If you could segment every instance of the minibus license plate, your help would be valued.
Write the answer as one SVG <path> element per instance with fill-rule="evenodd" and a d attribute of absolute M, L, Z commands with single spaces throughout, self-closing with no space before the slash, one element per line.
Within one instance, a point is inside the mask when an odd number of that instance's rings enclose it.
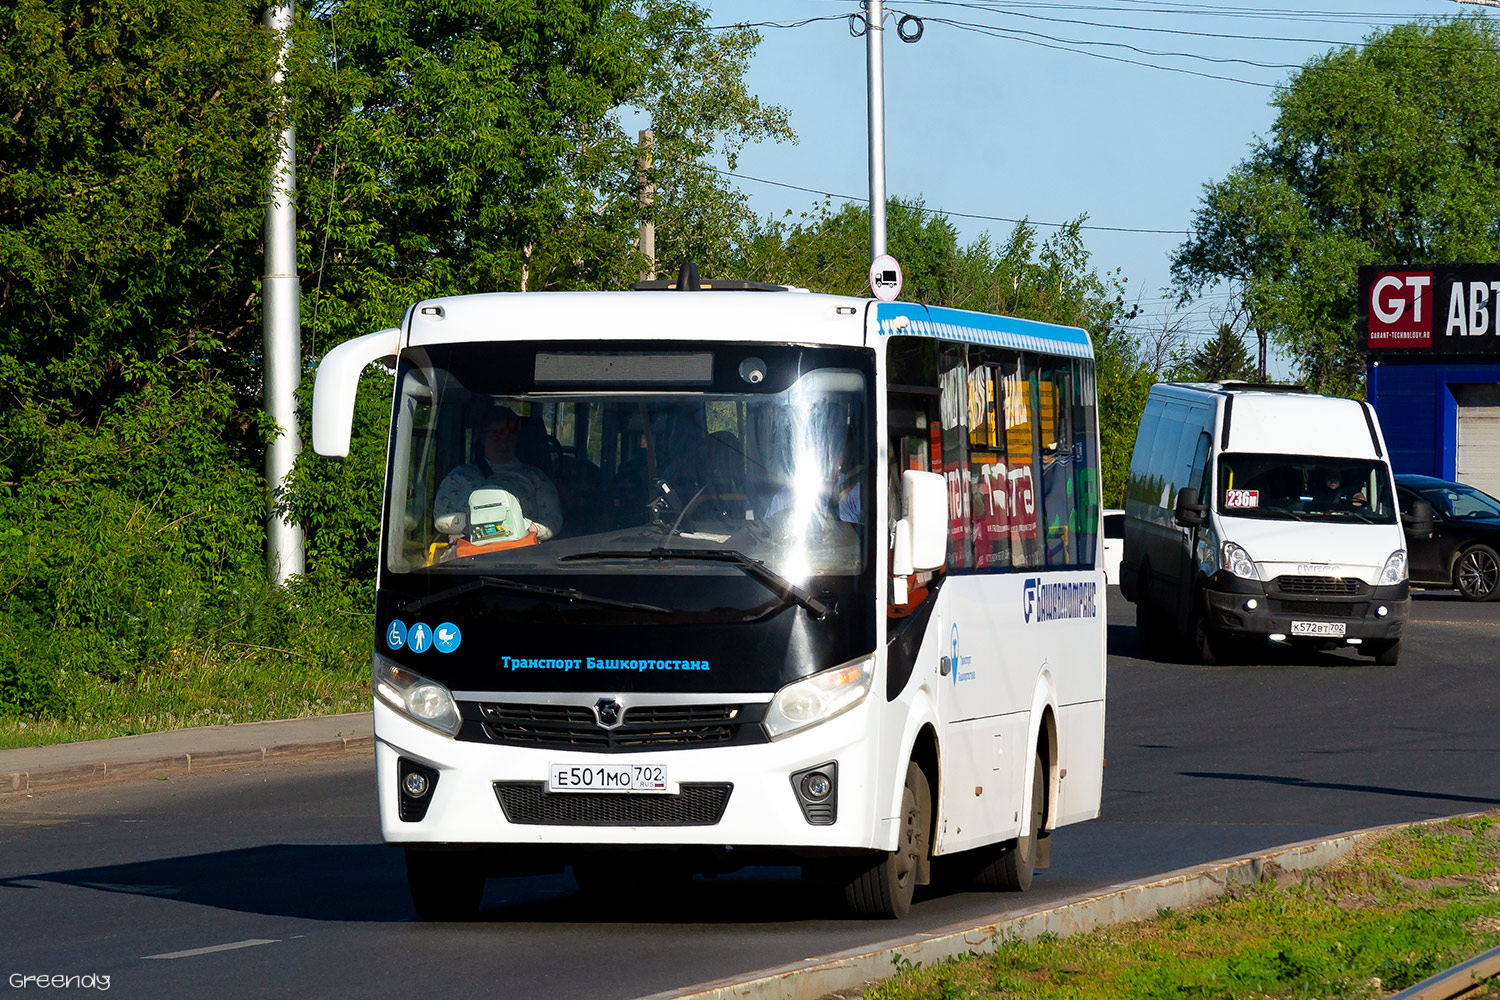
<path fill-rule="evenodd" d="M 1315 622 L 1293 621 L 1291 627 L 1291 634 L 1298 635 L 1345 636 L 1346 626 L 1344 622 Z"/>
<path fill-rule="evenodd" d="M 595 792 L 671 794 L 673 790 L 668 781 L 665 765 L 630 764 L 626 765 L 572 764 L 555 764 L 551 765 L 547 788 L 548 792 Z"/>

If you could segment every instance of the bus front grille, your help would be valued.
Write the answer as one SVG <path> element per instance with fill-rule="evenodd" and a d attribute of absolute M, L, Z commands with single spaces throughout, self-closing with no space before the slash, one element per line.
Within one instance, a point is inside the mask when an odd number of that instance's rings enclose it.
<path fill-rule="evenodd" d="M 678 794 L 583 793 L 548 793 L 543 782 L 521 782 L 495 781 L 492 786 L 508 822 L 521 825 L 593 826 L 711 826 L 720 822 L 733 788 L 733 783 L 681 783 Z"/>
<path fill-rule="evenodd" d="M 767 741 L 760 723 L 764 715 L 765 705 L 688 705 L 630 706 L 623 711 L 621 724 L 611 730 L 601 727 L 589 706 L 511 703 L 478 703 L 475 724 L 464 726 L 459 739 L 479 739 L 499 745 L 606 752 L 684 749 L 707 746 L 760 743 Z"/>

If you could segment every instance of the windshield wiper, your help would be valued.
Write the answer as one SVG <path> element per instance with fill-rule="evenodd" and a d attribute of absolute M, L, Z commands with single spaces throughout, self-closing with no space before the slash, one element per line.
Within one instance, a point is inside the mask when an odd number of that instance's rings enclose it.
<path fill-rule="evenodd" d="M 568 561 L 590 559 L 648 559 L 665 560 L 672 559 L 727 562 L 738 566 L 751 576 L 785 599 L 792 600 L 810 612 L 818 619 L 826 617 L 830 610 L 828 606 L 760 561 L 733 549 L 698 549 L 658 547 L 648 550 L 606 550 L 571 554 L 560 557 L 559 561 Z"/>
<path fill-rule="evenodd" d="M 649 604 L 621 601 L 603 597 L 589 595 L 575 589 L 524 583 L 494 576 L 485 575 L 455 586 L 447 588 L 407 602 L 402 606 L 402 610 L 409 613 L 439 601 L 484 589 L 497 589 L 623 609 L 653 613 L 668 613 L 668 609 Z"/>
<path fill-rule="evenodd" d="M 1280 515 L 1287 518 L 1302 521 L 1308 520 L 1304 515 L 1284 508 L 1266 507 L 1254 508 L 1252 513 L 1250 508 L 1224 512 L 1234 516 L 1263 517 L 1267 515 Z"/>

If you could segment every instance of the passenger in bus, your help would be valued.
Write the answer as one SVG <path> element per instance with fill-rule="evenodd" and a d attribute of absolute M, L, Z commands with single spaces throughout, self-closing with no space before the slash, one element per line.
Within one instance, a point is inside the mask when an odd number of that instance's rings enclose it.
<path fill-rule="evenodd" d="M 563 521 L 557 490 L 550 478 L 537 467 L 518 461 L 517 450 L 522 430 L 522 419 L 508 406 L 496 406 L 485 413 L 479 424 L 479 456 L 475 462 L 459 466 L 450 472 L 439 487 L 434 504 L 434 524 L 438 531 L 451 536 L 461 535 L 468 527 L 469 496 L 481 487 L 509 491 L 520 504 L 522 513 L 534 529 L 537 541 L 545 541 L 562 529 Z"/>

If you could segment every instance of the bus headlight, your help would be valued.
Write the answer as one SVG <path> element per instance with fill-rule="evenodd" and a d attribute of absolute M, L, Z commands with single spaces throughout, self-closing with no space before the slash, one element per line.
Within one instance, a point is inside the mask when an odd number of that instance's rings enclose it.
<path fill-rule="evenodd" d="M 1407 555 L 1406 550 L 1397 550 L 1390 555 L 1385 563 L 1377 584 L 1381 586 L 1400 584 L 1408 578 Z"/>
<path fill-rule="evenodd" d="M 875 660 L 872 656 L 852 661 L 817 673 L 787 685 L 777 692 L 769 705 L 763 725 L 770 738 L 774 740 L 831 719 L 856 706 L 868 695 L 873 677 Z"/>
<path fill-rule="evenodd" d="M 1222 565 L 1231 572 L 1234 576 L 1249 580 L 1260 580 L 1256 566 L 1246 550 L 1242 547 L 1230 541 L 1224 541 L 1222 549 Z"/>
<path fill-rule="evenodd" d="M 450 737 L 456 734 L 461 724 L 459 712 L 450 692 L 446 687 L 413 671 L 376 656 L 374 660 L 374 688 L 376 696 L 392 708 L 418 723 Z"/>

